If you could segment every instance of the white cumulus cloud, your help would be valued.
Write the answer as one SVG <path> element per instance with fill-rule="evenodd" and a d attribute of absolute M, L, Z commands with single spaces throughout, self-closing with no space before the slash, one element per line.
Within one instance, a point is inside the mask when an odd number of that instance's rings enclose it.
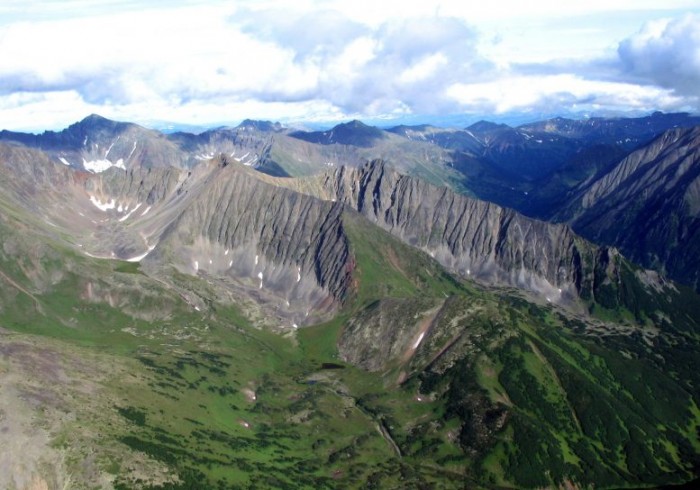
<path fill-rule="evenodd" d="M 662 5 L 671 20 L 658 20 L 660 2 L 651 0 L 592 0 L 586 3 L 498 1 L 472 5 L 462 1 L 402 2 L 367 0 L 229 0 L 160 2 L 68 0 L 61 2 L 42 0 L 8 0 L 0 5 L 0 129 L 61 128 L 94 111 L 108 117 L 137 121 L 166 121 L 210 125 L 239 121 L 246 117 L 286 120 L 334 120 L 353 117 L 391 118 L 406 115 L 525 111 L 630 110 L 700 109 L 700 18 L 672 8 L 700 12 L 691 0 L 669 0 Z M 644 28 L 631 36 L 647 20 Z"/>
<path fill-rule="evenodd" d="M 620 82 L 589 80 L 573 74 L 549 75 L 506 76 L 491 82 L 455 84 L 448 89 L 448 94 L 460 105 L 471 112 L 483 113 L 536 112 L 555 113 L 565 107 L 578 111 L 618 111 L 622 112 L 631 110 L 648 111 L 657 108 L 676 109 L 683 100 L 664 89 Z"/>
<path fill-rule="evenodd" d="M 618 53 L 624 73 L 641 82 L 656 85 L 673 90 L 675 94 L 700 97 L 700 15 L 687 15 L 681 18 L 672 20 L 666 19 L 647 23 L 639 32 L 620 43 Z"/>

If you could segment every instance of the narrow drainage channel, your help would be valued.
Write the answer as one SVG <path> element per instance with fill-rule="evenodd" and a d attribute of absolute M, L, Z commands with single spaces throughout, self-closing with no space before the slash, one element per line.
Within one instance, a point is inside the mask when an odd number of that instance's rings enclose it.
<path fill-rule="evenodd" d="M 391 435 L 390 429 L 387 426 L 382 415 L 374 415 L 372 412 L 361 405 L 356 398 L 331 387 L 332 386 L 327 386 L 328 390 L 329 391 L 337 396 L 344 398 L 349 398 L 352 402 L 353 406 L 364 415 L 375 423 L 375 427 L 382 437 L 400 460 L 403 456 L 400 448 Z"/>
<path fill-rule="evenodd" d="M 377 423 L 377 428 L 382 436 L 392 448 L 398 457 L 402 459 L 402 453 L 399 447 L 394 440 L 391 435 L 389 430 L 386 426 L 384 419 L 380 419 Z"/>

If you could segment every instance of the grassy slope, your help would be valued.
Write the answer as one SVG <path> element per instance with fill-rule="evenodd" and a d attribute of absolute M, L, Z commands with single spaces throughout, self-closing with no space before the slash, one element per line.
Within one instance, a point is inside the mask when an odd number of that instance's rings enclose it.
<path fill-rule="evenodd" d="M 147 485 L 147 477 L 141 483 L 126 464 L 130 450 L 140 451 L 170 466 L 181 480 L 174 487 L 189 488 L 238 486 L 265 487 L 339 488 L 353 481 L 372 481 L 377 470 L 398 482 L 407 470 L 377 428 L 377 420 L 359 406 L 335 370 L 321 370 L 321 359 L 327 360 L 326 352 L 319 356 L 298 347 L 296 340 L 253 329 L 235 307 L 216 305 L 216 311 L 199 313 L 141 273 L 133 264 L 82 258 L 57 246 L 47 246 L 35 267 L 45 272 L 67 265 L 71 270 L 44 291 L 37 291 L 27 270 L 13 255 L 1 254 L 0 271 L 16 286 L 4 290 L 0 320 L 3 327 L 26 334 L 50 337 L 53 342 L 70 344 L 108 356 L 116 356 L 128 367 L 131 377 L 106 381 L 103 388 L 121 401 L 96 420 L 83 419 L 81 431 L 101 434 L 98 451 L 100 468 L 116 475 L 115 486 L 129 488 L 136 484 Z M 85 299 L 86 284 L 103 276 L 119 284 L 122 276 L 136 281 L 122 292 L 121 303 L 137 304 L 146 290 L 156 291 L 168 305 L 168 315 L 148 321 L 135 318 L 103 302 Z M 81 423 L 69 425 L 56 437 L 56 443 L 68 450 L 75 474 L 74 483 L 80 488 L 80 458 L 74 444 L 87 444 L 70 437 L 68 433 Z M 349 367 L 343 370 L 358 385 L 381 390 L 370 375 Z M 415 480 L 445 481 L 440 471 L 431 469 Z M 11 228 L 2 228 L 4 238 L 12 235 Z"/>
<path fill-rule="evenodd" d="M 76 487 L 81 488 L 78 443 L 94 445 L 99 469 L 114 475 L 116 487 L 130 488 L 146 477 L 129 469 L 132 451 L 140 451 L 170 467 L 180 480 L 170 488 L 228 488 L 461 487 L 465 485 L 542 486 L 571 481 L 611 487 L 648 485 L 688 480 L 700 453 L 696 437 L 700 419 L 696 377 L 687 361 L 698 358 L 697 333 L 660 332 L 650 344 L 632 332 L 602 337 L 550 308 L 537 306 L 507 294 L 497 294 L 456 282 L 426 255 L 412 250 L 354 215 L 345 222 L 356 260 L 357 280 L 354 299 L 334 321 L 283 337 L 253 329 L 234 306 L 214 305 L 215 309 L 199 313 L 130 264 L 86 259 L 56 246 L 34 258 L 34 269 L 7 252 L 0 254 L 0 269 L 5 275 L 1 299 L 0 326 L 117 359 L 131 375 L 108 378 L 101 385 L 117 401 L 99 417 L 67 424 L 55 437 L 69 451 Z M 343 364 L 337 357 L 337 342 L 344 323 L 384 297 L 409 300 L 416 297 L 447 300 L 429 336 L 411 360 L 375 375 Z M 84 298 L 86 278 L 97 281 L 102 276 L 121 291 L 120 304 L 146 304 L 144 296 L 160 298 L 163 315 L 140 321 L 119 307 Z M 71 270 L 43 290 L 36 289 L 33 270 L 56 270 L 67 267 Z M 395 381 L 399 369 L 409 374 L 400 386 Z M 337 369 L 322 369 L 323 362 L 343 365 Z M 6 224 L 1 233 L 6 239 L 14 233 Z M 71 438 L 77 426 L 85 437 Z M 442 357 L 436 354 L 450 342 Z"/>
<path fill-rule="evenodd" d="M 699 299 L 684 290 L 656 295 L 633 280 L 631 268 L 625 263 L 616 298 L 618 317 L 636 317 L 642 326 L 597 332 L 549 307 L 537 306 L 508 295 L 496 296 L 476 289 L 435 280 L 428 258 L 408 251 L 394 253 L 397 245 L 361 227 L 352 234 L 362 280 L 369 284 L 357 294 L 365 303 L 377 295 L 376 284 L 402 283 L 397 271 L 404 276 L 404 292 L 397 285 L 380 293 L 399 291 L 399 296 L 419 284 L 414 294 L 457 297 L 443 319 L 444 332 L 450 330 L 462 312 L 482 303 L 482 313 L 457 322 L 467 340 L 456 342 L 457 361 L 442 367 L 418 360 L 412 363 L 413 377 L 404 386 L 413 388 L 413 380 L 445 405 L 435 411 L 440 415 L 426 424 L 449 426 L 454 419 L 460 420 L 460 444 L 472 458 L 461 457 L 458 466 L 469 468 L 475 478 L 484 483 L 509 483 L 527 487 L 558 484 L 568 480 L 605 486 L 647 485 L 688 479 L 698 465 L 698 377 L 691 368 L 699 353 L 694 312 Z M 649 317 L 661 318 L 671 316 L 652 336 L 641 335 Z M 428 450 L 423 449 L 415 455 L 431 455 L 443 465 L 452 459 L 440 454 L 445 439 Z M 501 428 L 491 422 L 504 410 L 508 413 L 508 423 Z M 406 266 L 387 267 L 389 256 L 403 256 Z M 406 455 L 411 453 L 410 443 L 418 430 L 414 428 L 405 433 Z M 437 338 L 442 330 L 439 322 L 431 334 Z M 411 270 L 416 276 L 406 277 L 405 270 Z M 461 391 L 460 384 L 471 387 Z"/>

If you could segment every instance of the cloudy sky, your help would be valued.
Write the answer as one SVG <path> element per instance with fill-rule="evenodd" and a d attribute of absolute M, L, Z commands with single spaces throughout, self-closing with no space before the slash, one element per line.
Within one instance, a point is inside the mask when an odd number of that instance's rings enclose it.
<path fill-rule="evenodd" d="M 557 114 L 639 114 L 655 110 L 700 112 L 700 0 L 497 0 L 481 1 L 291 0 L 161 1 L 111 0 L 66 0 L 62 1 L 2 0 L 0 7 L 0 128 L 19 130 L 59 129 L 92 113 L 153 126 L 166 122 L 197 125 L 234 124 L 247 117 L 285 121 L 411 120 L 459 115 L 490 118 L 518 115 L 522 117 Z"/>

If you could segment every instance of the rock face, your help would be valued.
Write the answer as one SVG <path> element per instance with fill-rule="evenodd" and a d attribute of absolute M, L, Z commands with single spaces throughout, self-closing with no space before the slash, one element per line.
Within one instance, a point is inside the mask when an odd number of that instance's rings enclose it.
<path fill-rule="evenodd" d="M 445 300 L 433 298 L 416 298 L 404 299 L 390 298 L 374 302 L 359 315 L 351 318 L 344 327 L 338 340 L 339 354 L 342 360 L 349 362 L 366 370 L 376 372 L 387 368 L 393 361 L 405 362 L 411 359 L 428 334 L 437 315 L 441 310 Z"/>
<path fill-rule="evenodd" d="M 347 299 L 351 283 L 352 265 L 348 239 L 343 228 L 344 206 L 290 190 L 265 181 L 269 177 L 225 157 L 203 162 L 192 170 L 138 167 L 128 170 L 114 168 L 95 174 L 76 170 L 55 162 L 42 152 L 15 145 L 0 144 L 0 187 L 11 209 L 30 215 L 50 234 L 60 237 L 79 253 L 90 256 L 140 262 L 154 274 L 165 277 L 166 269 L 174 267 L 186 274 L 208 277 L 221 292 L 228 290 L 267 305 L 291 326 L 304 324 L 310 315 L 333 311 Z"/>
<path fill-rule="evenodd" d="M 129 236 L 140 236 L 134 240 L 146 242 L 139 247 L 147 254 L 140 258 L 146 268 L 156 269 L 166 266 L 174 266 L 185 274 L 208 276 L 224 288 L 231 286 L 237 291 L 271 305 L 292 324 L 302 325 L 311 311 L 333 311 L 346 299 L 351 282 L 352 268 L 348 241 L 343 228 L 343 205 L 328 202 L 265 182 L 263 174 L 222 157 L 202 164 L 191 171 L 172 169 L 140 169 L 129 171 L 114 170 L 90 177 L 84 187 L 101 202 L 115 202 L 121 206 L 142 204 L 134 216 L 123 223 L 111 218 L 94 233 L 112 233 L 115 244 Z M 140 216 L 142 209 L 149 209 L 148 215 Z"/>
<path fill-rule="evenodd" d="M 341 168 L 322 178 L 322 186 L 331 198 L 350 206 L 378 225 L 409 244 L 428 253 L 449 269 L 465 276 L 470 276 L 489 284 L 511 285 L 541 294 L 550 301 L 573 299 L 592 287 L 593 271 L 600 267 L 607 267 L 600 261 L 614 251 L 598 248 L 577 237 L 568 226 L 552 224 L 527 218 L 512 210 L 457 194 L 446 188 L 435 187 L 421 180 L 399 174 L 380 161 L 374 161 L 358 169 Z"/>
<path fill-rule="evenodd" d="M 698 288 L 700 284 L 700 127 L 669 130 L 648 145 L 632 153 L 606 173 L 581 186 L 572 202 L 557 218 L 570 222 L 574 229 L 591 240 L 619 247 L 625 255 L 645 266 L 659 270 L 672 278 Z"/>
<path fill-rule="evenodd" d="M 340 302 L 345 298 L 350 284 L 349 245 L 343 229 L 342 206 L 268 184 L 256 178 L 251 170 L 234 164 L 219 168 L 198 179 L 188 191 L 193 194 L 186 207 L 163 236 L 164 247 L 170 249 L 174 259 L 183 270 L 192 273 L 204 271 L 214 274 L 232 274 L 236 276 L 252 278 L 256 288 L 274 292 L 291 303 L 302 301 L 305 305 L 319 307 L 326 301 Z"/>

